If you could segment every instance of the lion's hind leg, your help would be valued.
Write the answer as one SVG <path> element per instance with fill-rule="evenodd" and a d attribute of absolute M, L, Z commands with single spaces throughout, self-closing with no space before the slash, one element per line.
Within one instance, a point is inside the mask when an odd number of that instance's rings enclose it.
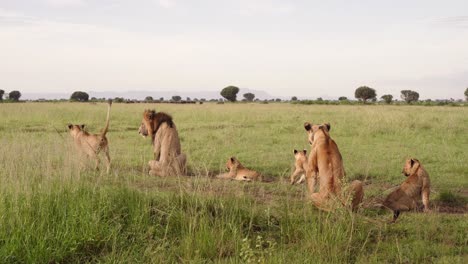
<path fill-rule="evenodd" d="M 351 203 L 352 207 L 352 210 L 355 211 L 358 209 L 359 204 L 361 204 L 363 200 L 364 194 L 364 190 L 362 182 L 358 180 L 356 180 L 351 183 L 352 199 Z"/>

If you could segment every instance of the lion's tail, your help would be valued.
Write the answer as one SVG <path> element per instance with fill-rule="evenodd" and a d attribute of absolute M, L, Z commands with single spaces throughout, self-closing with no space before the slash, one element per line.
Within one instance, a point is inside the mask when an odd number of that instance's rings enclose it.
<path fill-rule="evenodd" d="M 109 127 L 110 119 L 110 111 L 112 103 L 112 99 L 109 99 L 108 102 L 108 110 L 107 115 L 106 124 L 101 133 L 102 136 L 105 136 L 108 131 Z"/>

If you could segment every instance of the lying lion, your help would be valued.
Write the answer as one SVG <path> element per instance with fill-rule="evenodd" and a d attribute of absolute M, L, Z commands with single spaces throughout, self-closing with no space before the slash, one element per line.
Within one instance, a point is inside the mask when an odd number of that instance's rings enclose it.
<path fill-rule="evenodd" d="M 291 185 L 296 184 L 294 183 L 300 184 L 304 182 L 306 178 L 305 176 L 307 168 L 308 168 L 307 159 L 307 150 L 298 151 L 294 148 L 295 166 L 295 170 L 291 176 L 290 177 L 290 181 Z M 298 175 L 299 176 L 301 177 L 297 180 Z"/>
<path fill-rule="evenodd" d="M 341 188 L 345 173 L 341 154 L 336 143 L 330 136 L 329 132 L 331 127 L 329 123 L 318 125 L 313 125 L 307 122 L 304 125 L 308 135 L 308 140 L 311 145 L 311 154 L 310 152 L 306 174 L 307 186 L 313 202 L 318 208 L 327 210 L 336 198 L 344 204 L 343 198 L 348 197 L 352 200 L 351 206 L 354 211 L 362 201 L 364 194 L 362 182 L 358 181 L 353 181 L 345 193 L 349 193 L 349 195 L 343 195 Z M 317 180 L 319 181 L 319 191 L 315 193 L 315 189 Z"/>
<path fill-rule="evenodd" d="M 107 169 L 108 174 L 110 170 L 110 164 L 111 162 L 109 152 L 109 144 L 108 140 L 106 136 L 109 128 L 110 116 L 110 111 L 112 103 L 112 100 L 108 100 L 108 105 L 107 116 L 105 125 L 102 131 L 98 134 L 91 134 L 84 130 L 85 126 L 84 124 L 78 125 L 69 124 L 68 127 L 70 133 L 75 143 L 75 145 L 78 151 L 85 154 L 89 157 L 95 159 L 95 169 L 99 169 L 99 164 L 100 162 L 98 154 L 102 151 L 105 153 L 105 157 Z"/>
<path fill-rule="evenodd" d="M 419 160 L 412 158 L 406 160 L 405 164 L 402 171 L 403 174 L 408 177 L 399 187 L 388 195 L 383 203 L 383 206 L 393 211 L 393 218 L 392 222 L 395 222 L 399 216 L 401 211 L 407 211 L 416 209 L 421 199 L 426 213 L 429 211 L 430 178 L 427 172 L 421 164 Z"/>
<path fill-rule="evenodd" d="M 246 168 L 241 164 L 237 158 L 233 157 L 232 157 L 227 160 L 226 165 L 227 170 L 229 170 L 229 172 L 218 175 L 217 178 L 225 179 L 229 179 L 241 181 L 262 181 L 262 175 L 259 173 L 255 171 Z"/>

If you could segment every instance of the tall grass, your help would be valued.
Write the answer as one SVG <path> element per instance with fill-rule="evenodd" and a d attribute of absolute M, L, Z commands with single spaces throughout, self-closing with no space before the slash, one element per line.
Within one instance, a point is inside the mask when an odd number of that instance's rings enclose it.
<path fill-rule="evenodd" d="M 404 180 L 400 173 L 404 159 L 408 156 L 418 157 L 430 174 L 434 192 L 465 194 L 468 187 L 467 145 L 468 109 L 447 107 L 361 106 L 318 106 L 271 104 L 212 105 L 135 105 L 113 104 L 109 137 L 113 167 L 111 174 L 91 170 L 86 161 L 78 160 L 66 131 L 66 123 L 86 123 L 90 132 L 99 132 L 104 122 L 106 109 L 104 104 L 53 103 L 39 104 L 0 104 L 0 213 L 0 263 L 81 263 L 86 262 L 133 263 L 194 262 L 335 263 L 349 262 L 366 263 L 424 262 L 463 263 L 468 260 L 468 215 L 404 213 L 396 225 L 387 225 L 391 214 L 371 209 L 361 209 L 357 215 L 343 209 L 330 213 L 317 211 L 307 200 L 305 186 L 290 186 L 284 178 L 290 174 L 293 160 L 292 149 L 308 148 L 302 125 L 304 121 L 332 123 L 331 134 L 338 144 L 343 155 L 348 177 L 366 180 L 366 199 L 381 196 L 383 190 Z M 146 163 L 152 156 L 150 143 L 136 134 L 144 108 L 155 108 L 172 114 L 178 127 L 184 152 L 188 153 L 191 177 L 155 178 L 147 175 Z M 270 183 L 243 183 L 217 180 L 207 177 L 223 169 L 226 159 L 234 154 L 246 165 L 276 180 Z"/>

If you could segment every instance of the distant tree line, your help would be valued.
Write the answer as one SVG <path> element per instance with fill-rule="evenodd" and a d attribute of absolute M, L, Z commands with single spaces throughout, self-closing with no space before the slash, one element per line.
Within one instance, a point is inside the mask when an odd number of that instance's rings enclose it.
<path fill-rule="evenodd" d="M 292 96 L 290 100 L 283 100 L 279 98 L 273 99 L 264 99 L 256 98 L 256 94 L 249 92 L 243 94 L 242 102 L 255 102 L 259 103 L 280 102 L 288 102 L 302 104 L 358 104 L 360 103 L 367 104 L 371 103 L 398 104 L 437 105 L 456 105 L 463 101 L 451 99 L 435 100 L 428 99 L 421 101 L 419 99 L 420 95 L 417 91 L 407 90 L 401 90 L 400 99 L 403 101 L 398 101 L 390 94 L 385 94 L 380 97 L 381 101 L 377 103 L 377 93 L 375 89 L 367 86 L 360 86 L 355 91 L 355 97 L 357 101 L 350 100 L 345 96 L 340 96 L 337 101 L 333 100 L 324 100 L 321 96 L 314 100 L 299 100 L 297 96 Z M 237 102 L 237 95 L 240 90 L 238 87 L 230 85 L 221 90 L 220 95 L 223 97 L 218 99 L 192 98 L 188 97 L 184 101 L 180 95 L 175 95 L 166 101 L 164 97 L 156 98 L 152 96 L 146 96 L 144 100 L 128 99 L 121 97 L 116 97 L 112 100 L 117 103 L 177 103 L 184 104 L 210 102 L 224 103 L 225 101 L 232 102 Z M 90 97 L 88 93 L 81 91 L 75 91 L 70 96 L 69 101 L 74 102 L 103 102 L 108 99 L 102 98 Z M 0 89 L 0 102 L 18 102 L 22 96 L 21 92 L 15 90 L 8 93 Z M 46 101 L 64 101 L 64 99 L 54 100 L 38 99 L 39 102 Z M 465 101 L 468 101 L 468 87 L 464 92 Z"/>

